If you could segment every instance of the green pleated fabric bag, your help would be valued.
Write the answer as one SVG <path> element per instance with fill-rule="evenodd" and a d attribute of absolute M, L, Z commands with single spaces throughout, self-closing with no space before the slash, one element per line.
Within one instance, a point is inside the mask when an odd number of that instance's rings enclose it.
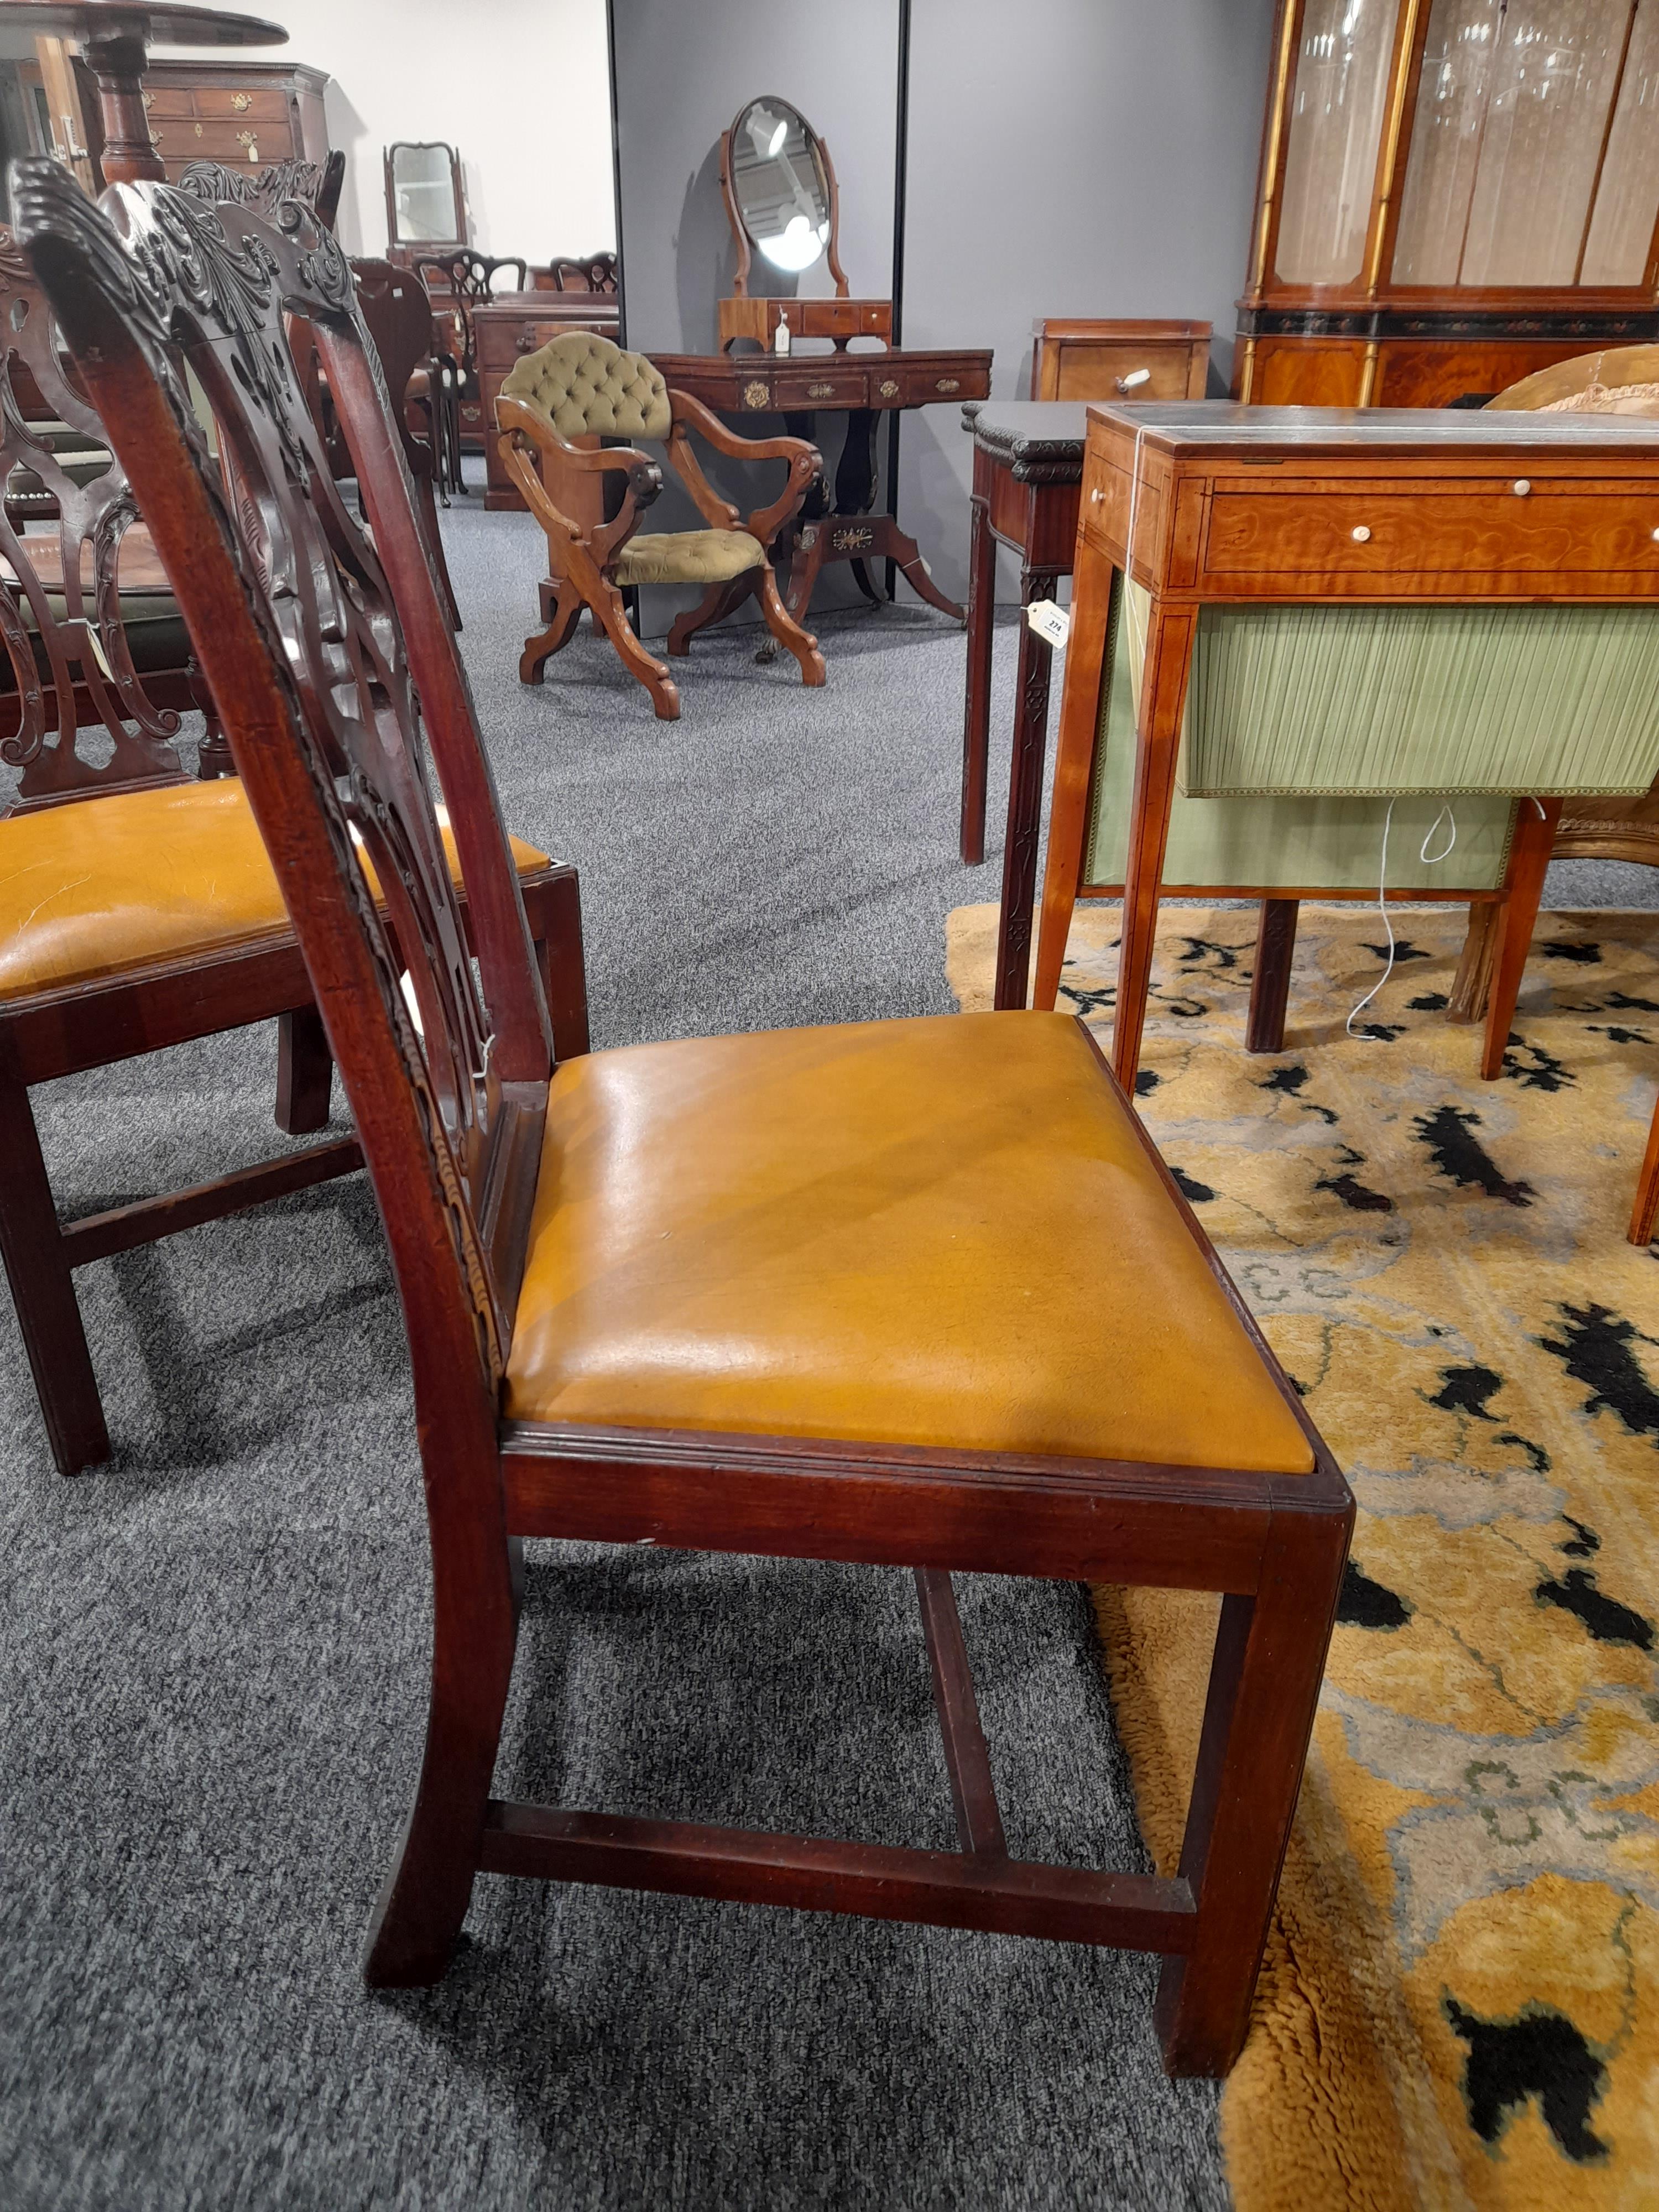
<path fill-rule="evenodd" d="M 1180 790 L 1194 799 L 1263 795 L 1642 794 L 1659 773 L 1659 609 L 1650 605 L 1380 606 L 1332 604 L 1204 608 L 1195 642 L 1178 775 Z M 1127 586 L 1124 644 L 1137 704 L 1149 601 L 1144 588 Z"/>
<path fill-rule="evenodd" d="M 1388 799 L 1371 796 L 1257 796 L 1212 799 L 1177 794 L 1173 804 L 1163 881 L 1169 889 L 1246 893 L 1311 889 L 1334 893 L 1376 891 Z M 1456 839 L 1450 854 L 1438 865 L 1420 857 L 1431 830 L 1431 854 L 1441 852 L 1449 839 L 1441 793 L 1401 796 L 1394 802 L 1386 874 L 1390 890 L 1432 890 L 1449 899 L 1499 887 L 1506 867 L 1516 803 L 1506 795 L 1458 796 L 1453 800 Z M 1083 882 L 1088 890 L 1121 887 L 1125 872 L 1135 747 L 1135 701 L 1141 658 L 1130 641 L 1127 592 L 1117 591 L 1104 678 Z"/>

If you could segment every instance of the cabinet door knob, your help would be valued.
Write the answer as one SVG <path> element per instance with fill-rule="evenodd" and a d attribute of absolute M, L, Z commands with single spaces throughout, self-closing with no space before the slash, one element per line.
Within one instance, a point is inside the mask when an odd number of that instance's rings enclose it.
<path fill-rule="evenodd" d="M 1520 497 L 1524 497 L 1529 495 L 1532 488 L 1529 479 L 1522 478 L 1515 481 L 1512 487 L 1514 495 Z"/>
<path fill-rule="evenodd" d="M 1372 532 L 1369 526 L 1362 524 L 1352 528 L 1352 536 L 1355 542 L 1363 544 L 1370 541 Z"/>

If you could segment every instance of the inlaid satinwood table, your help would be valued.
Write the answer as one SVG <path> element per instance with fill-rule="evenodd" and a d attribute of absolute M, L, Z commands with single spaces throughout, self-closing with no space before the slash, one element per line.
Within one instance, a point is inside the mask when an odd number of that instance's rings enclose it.
<path fill-rule="evenodd" d="M 1034 1003 L 1052 1009 L 1091 828 L 1103 696 L 1120 623 L 1139 689 L 1113 1054 L 1118 1079 L 1131 1091 L 1137 1074 L 1170 810 L 1178 787 L 1188 797 L 1506 793 L 1538 801 L 1516 809 L 1485 1042 L 1483 1073 L 1499 1073 L 1563 794 L 1646 790 L 1659 766 L 1659 423 L 1629 417 L 1445 410 L 1254 408 L 1218 401 L 1090 405 Z"/>

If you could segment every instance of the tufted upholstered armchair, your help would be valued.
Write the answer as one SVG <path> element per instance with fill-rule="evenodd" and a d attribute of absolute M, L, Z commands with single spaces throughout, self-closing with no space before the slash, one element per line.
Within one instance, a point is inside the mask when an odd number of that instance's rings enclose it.
<path fill-rule="evenodd" d="M 527 640 L 519 668 L 522 683 L 540 682 L 547 660 L 567 643 L 585 605 L 652 698 L 659 719 L 677 719 L 679 693 L 666 665 L 644 650 L 628 618 L 622 592 L 641 585 L 701 585 L 704 596 L 669 629 L 669 654 L 685 655 L 692 634 L 754 597 L 772 634 L 795 657 L 807 685 L 823 684 L 826 668 L 816 639 L 794 622 L 781 602 L 771 565 L 772 549 L 822 469 L 817 449 L 796 438 L 750 439 L 732 431 L 690 395 L 669 390 L 652 362 L 600 336 L 571 331 L 519 361 L 504 382 L 496 405 L 501 456 L 547 536 L 550 574 L 540 587 L 543 631 Z M 744 519 L 710 486 L 689 441 L 692 428 L 720 452 L 736 458 L 787 461 L 787 482 L 777 500 Z M 572 441 L 601 437 L 658 440 L 708 526 L 687 532 L 637 534 L 644 513 L 663 486 L 660 465 L 632 446 L 582 447 Z M 602 516 L 601 481 L 609 473 L 626 477 L 624 495 L 614 519 Z"/>

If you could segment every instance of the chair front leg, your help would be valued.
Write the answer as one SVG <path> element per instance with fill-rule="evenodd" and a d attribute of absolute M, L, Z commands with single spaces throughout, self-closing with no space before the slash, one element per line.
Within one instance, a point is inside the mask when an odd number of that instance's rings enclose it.
<path fill-rule="evenodd" d="M 9 1068 L 0 1068 L 0 1155 L 5 1162 L 0 1178 L 0 1249 L 54 1460 L 60 1474 L 69 1476 L 110 1459 L 111 1446 L 68 1259 L 26 1085 Z"/>
<path fill-rule="evenodd" d="M 1224 2076 L 1239 2053 L 1249 2029 L 1253 1995 L 1302 1780 L 1347 1549 L 1352 1510 L 1347 1514 L 1275 1513 L 1255 1595 L 1229 1594 L 1223 1600 L 1179 1872 L 1190 1886 L 1197 1913 L 1188 1951 L 1164 1960 L 1154 2008 L 1166 2071 L 1173 2076 Z"/>
<path fill-rule="evenodd" d="M 619 590 L 605 577 L 600 576 L 588 602 L 595 617 L 611 640 L 624 665 L 650 694 L 658 719 L 676 720 L 680 715 L 680 695 L 665 664 L 647 653 L 630 626 Z"/>
<path fill-rule="evenodd" d="M 804 629 L 789 612 L 780 596 L 770 563 L 751 572 L 756 580 L 755 587 L 767 625 L 775 638 L 793 655 L 799 665 L 805 686 L 823 686 L 826 681 L 826 665 L 815 635 Z"/>

